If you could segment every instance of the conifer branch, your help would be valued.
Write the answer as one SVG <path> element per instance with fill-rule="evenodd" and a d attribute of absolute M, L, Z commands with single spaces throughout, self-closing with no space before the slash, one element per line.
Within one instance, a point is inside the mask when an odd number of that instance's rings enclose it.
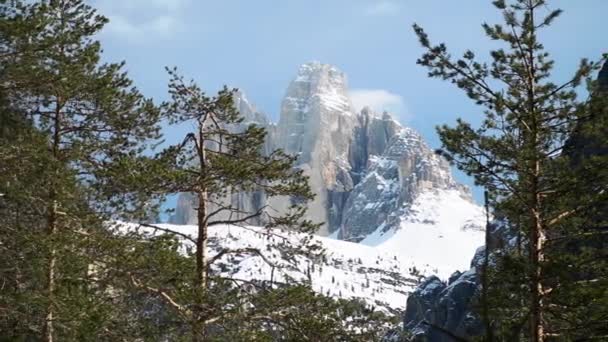
<path fill-rule="evenodd" d="M 246 222 L 263 214 L 267 206 L 265 205 L 256 211 L 256 212 L 239 219 L 231 219 L 223 220 L 209 221 L 207 224 L 209 227 L 217 225 L 228 225 L 241 223 Z"/>
<path fill-rule="evenodd" d="M 150 293 L 160 296 L 163 300 L 177 311 L 181 315 L 185 318 L 190 319 L 191 311 L 178 303 L 165 291 L 161 289 L 145 285 L 140 281 L 131 273 L 128 273 L 131 284 L 137 288 L 142 289 Z"/>
<path fill-rule="evenodd" d="M 144 223 L 139 223 L 139 226 L 147 227 L 156 230 L 160 231 L 179 236 L 193 243 L 196 243 L 196 240 L 191 236 L 168 228 L 164 228 L 156 225 Z"/>

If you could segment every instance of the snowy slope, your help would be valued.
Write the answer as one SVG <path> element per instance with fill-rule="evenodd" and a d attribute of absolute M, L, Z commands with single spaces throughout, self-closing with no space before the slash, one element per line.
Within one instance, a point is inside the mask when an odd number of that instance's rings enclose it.
<path fill-rule="evenodd" d="M 483 234 L 479 228 L 484 219 L 481 210 L 470 202 L 461 198 L 459 191 L 445 191 L 422 193 L 402 218 L 401 228 L 382 232 L 382 227 L 359 243 L 348 242 L 328 237 L 314 236 L 313 243 L 319 243 L 325 250 L 325 260 L 318 260 L 298 257 L 294 263 L 283 262 L 275 246 L 287 240 L 297 245 L 304 235 L 279 231 L 268 231 L 259 227 L 218 226 L 210 229 L 210 255 L 214 255 L 222 249 L 253 248 L 260 250 L 267 260 L 253 254 L 225 255 L 215 267 L 218 272 L 240 279 L 283 282 L 288 278 L 304 281 L 310 279 L 314 290 L 331 296 L 345 298 L 359 298 L 381 308 L 399 310 L 404 309 L 408 293 L 415 288 L 418 278 L 411 273 L 414 269 L 421 275 L 437 274 L 444 279 L 457 269 L 465 270 L 476 248 L 482 244 Z M 158 226 L 192 236 L 196 231 L 195 226 L 162 224 Z M 130 229 L 139 229 L 151 234 L 162 234 L 150 228 L 129 225 Z M 184 239 L 186 249 L 191 243 Z M 274 271 L 267 261 L 275 265 Z"/>
<path fill-rule="evenodd" d="M 223 258 L 222 271 L 239 278 L 282 281 L 289 277 L 304 280 L 310 280 L 315 290 L 337 297 L 359 297 L 369 302 L 397 309 L 405 307 L 407 292 L 413 289 L 418 276 L 434 274 L 446 280 L 455 270 L 466 270 L 475 251 L 484 241 L 484 211 L 472 202 L 470 191 L 452 177 L 450 164 L 436 153 L 414 129 L 402 126 L 387 113 L 379 114 L 367 109 L 357 113 L 351 105 L 346 75 L 336 67 L 318 62 L 300 65 L 297 75 L 289 85 L 281 105 L 280 119 L 275 125 L 258 112 L 242 93 L 236 97 L 235 104 L 248 122 L 258 122 L 269 129 L 266 151 L 278 148 L 298 157 L 298 167 L 305 171 L 316 197 L 308 205 L 308 220 L 326 223 L 318 234 L 329 237 L 316 236 L 314 240 L 326 248 L 326 260 L 297 259 L 295 264 L 273 270 L 262 258 L 249 255 Z M 212 230 L 213 241 L 211 255 L 224 248 L 256 248 L 266 253 L 273 264 L 280 260 L 272 246 L 282 239 L 254 227 L 219 227 Z M 231 198 L 237 208 L 247 212 L 256 210 L 267 204 L 280 213 L 285 207 L 282 199 L 263 203 L 256 197 L 240 194 Z M 192 223 L 197 221 L 191 194 L 180 194 L 173 223 Z M 194 226 L 165 226 L 190 234 Z M 274 231 L 293 242 L 302 236 Z"/>
<path fill-rule="evenodd" d="M 240 248 L 256 248 L 262 252 L 267 261 L 256 255 L 245 253 L 225 256 L 214 266 L 217 272 L 239 279 L 266 281 L 285 282 L 288 277 L 300 281 L 306 281 L 311 277 L 313 289 L 324 294 L 341 298 L 359 298 L 380 308 L 400 310 L 404 309 L 408 291 L 412 291 L 417 284 L 417 278 L 410 276 L 408 268 L 416 266 L 413 261 L 400 258 L 397 254 L 387 253 L 378 248 L 322 237 L 315 236 L 313 242 L 320 243 L 325 250 L 325 260 L 313 260 L 302 257 L 298 257 L 295 263 L 289 263 L 280 258 L 278 250 L 273 247 L 278 243 L 284 242 L 284 237 L 296 245 L 305 235 L 285 232 L 271 231 L 258 227 L 216 226 L 210 229 L 210 256 L 214 255 L 223 248 L 235 249 Z M 192 236 L 196 231 L 196 226 L 159 224 L 159 227 Z M 129 223 L 128 229 L 153 234 L 162 234 L 166 232 Z M 184 252 L 193 244 L 184 238 Z M 274 272 L 267 260 L 276 266 Z"/>
<path fill-rule="evenodd" d="M 406 260 L 412 260 L 425 269 L 431 269 L 439 278 L 447 279 L 451 273 L 457 270 L 463 271 L 469 268 L 470 260 L 477 248 L 484 243 L 484 210 L 463 197 L 459 190 L 432 190 L 421 193 L 415 200 L 411 206 L 405 209 L 405 213 L 401 218 L 400 227 L 387 230 L 381 227 L 361 241 L 361 244 L 372 246 L 388 253 L 394 253 Z"/>

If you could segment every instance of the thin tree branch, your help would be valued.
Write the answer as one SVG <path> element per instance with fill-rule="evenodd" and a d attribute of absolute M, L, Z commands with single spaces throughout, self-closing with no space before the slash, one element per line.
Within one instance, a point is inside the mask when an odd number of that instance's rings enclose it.
<path fill-rule="evenodd" d="M 179 236 L 193 243 L 196 243 L 196 240 L 194 238 L 187 234 L 181 233 L 171 229 L 167 228 L 159 227 L 160 226 L 144 223 L 139 223 L 139 226 L 147 227 L 150 228 L 168 233 Z"/>
<path fill-rule="evenodd" d="M 244 217 L 240 219 L 228 220 L 219 220 L 207 222 L 209 227 L 216 225 L 226 224 L 227 225 L 241 223 L 245 222 L 253 218 L 260 217 L 258 216 L 262 215 L 267 206 L 264 206 L 254 213 Z"/>

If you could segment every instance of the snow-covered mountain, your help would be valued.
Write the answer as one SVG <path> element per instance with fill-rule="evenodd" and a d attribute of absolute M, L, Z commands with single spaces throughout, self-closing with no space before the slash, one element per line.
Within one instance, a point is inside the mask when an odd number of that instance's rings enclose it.
<path fill-rule="evenodd" d="M 247 121 L 266 126 L 268 133 L 267 150 L 280 148 L 299 157 L 298 164 L 307 174 L 316 197 L 309 207 L 309 218 L 325 224 L 317 238 L 326 248 L 330 257 L 327 264 L 317 266 L 325 271 L 311 273 L 313 287 L 321 292 L 344 297 L 359 296 L 371 302 L 382 302 L 395 309 L 403 308 L 406 302 L 406 293 L 413 289 L 412 271 L 425 275 L 435 273 L 445 280 L 455 269 L 466 270 L 476 248 L 483 243 L 484 216 L 482 209 L 472 201 L 470 191 L 454 180 L 448 163 L 428 146 L 417 132 L 400 124 L 387 113 L 375 113 L 368 108 L 355 112 L 348 95 L 347 77 L 334 66 L 312 61 L 301 66 L 287 90 L 281 105 L 280 117 L 276 125 L 255 108 L 242 92 L 236 95 L 235 104 Z M 233 206 L 249 210 L 268 205 L 280 211 L 285 201 L 269 202 L 263 194 L 236 194 L 229 197 Z M 172 224 L 194 224 L 196 219 L 192 197 L 188 194 L 181 194 Z M 261 264 L 251 264 L 247 261 L 238 272 L 245 272 L 244 276 L 265 279 L 268 275 Z M 237 234 L 253 239 L 261 244 L 265 243 L 244 231 Z M 228 234 L 221 230 L 217 238 L 224 243 L 232 243 L 220 234 Z M 240 228 L 231 228 L 227 231 L 236 231 Z"/>
<path fill-rule="evenodd" d="M 464 269 L 469 266 L 466 262 L 483 239 L 483 234 L 473 228 L 469 228 L 470 221 L 467 217 L 477 218 L 481 213 L 466 205 L 456 191 L 426 193 L 420 197 L 410 209 L 411 213 L 407 221 L 403 221 L 400 228 L 384 232 L 380 228 L 360 243 L 338 240 L 332 237 L 315 236 L 313 243 L 317 243 L 325 249 L 324 258 L 314 258 L 298 257 L 295 263 L 284 261 L 274 247 L 276 243 L 284 243 L 286 238 L 294 245 L 299 244 L 304 236 L 293 232 L 271 231 L 259 227 L 219 226 L 210 228 L 209 255 L 214 255 L 224 248 L 233 249 L 254 248 L 263 252 L 264 258 L 254 254 L 227 255 L 214 265 L 217 272 L 239 279 L 254 279 L 260 281 L 284 282 L 288 278 L 310 282 L 315 291 L 338 298 L 358 298 L 381 309 L 402 311 L 405 307 L 408 293 L 414 290 L 422 276 L 437 274 L 445 278 L 455 269 Z M 159 227 L 192 236 L 197 232 L 196 226 L 166 224 Z M 165 231 L 130 224 L 130 229 L 137 229 L 152 234 L 161 234 Z M 184 239 L 184 249 L 191 243 Z"/>

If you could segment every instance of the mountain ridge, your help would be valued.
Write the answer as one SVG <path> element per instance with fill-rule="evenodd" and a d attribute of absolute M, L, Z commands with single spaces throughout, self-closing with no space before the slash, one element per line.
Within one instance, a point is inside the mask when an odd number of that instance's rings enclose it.
<path fill-rule="evenodd" d="M 347 76 L 335 66 L 311 61 L 300 66 L 296 75 L 287 88 L 281 107 L 280 117 L 276 123 L 272 123 L 267 116 L 257 110 L 240 90 L 235 96 L 235 106 L 242 114 L 246 123 L 255 123 L 268 128 L 266 151 L 279 148 L 298 156 L 298 166 L 309 176 L 311 188 L 317 197 L 309 204 L 309 218 L 317 222 L 325 222 L 319 235 L 332 235 L 338 238 L 353 241 L 362 240 L 382 225 L 386 230 L 399 228 L 399 218 L 420 193 L 433 189 L 455 189 L 473 204 L 469 189 L 457 183 L 451 175 L 449 164 L 441 157 L 437 156 L 416 131 L 399 123 L 388 113 L 376 113 L 367 107 L 358 112 L 354 110 L 349 96 Z M 175 214 L 170 222 L 177 224 L 194 224 L 196 216 L 193 207 L 194 200 L 187 194 L 180 194 Z M 266 200 L 258 194 L 232 194 L 229 200 L 239 208 L 260 208 Z M 270 205 L 277 210 L 283 210 L 286 201 L 270 201 Z M 385 199 L 385 204 L 371 208 L 368 204 Z M 379 180 L 393 187 L 380 188 Z"/>
<path fill-rule="evenodd" d="M 397 122 L 388 112 L 377 113 L 367 107 L 355 113 L 349 99 L 346 75 L 334 66 L 313 62 L 302 65 L 287 89 L 281 105 L 281 117 L 274 124 L 248 100 L 243 92 L 235 93 L 235 106 L 244 117 L 243 125 L 253 123 L 267 127 L 266 152 L 279 148 L 298 156 L 297 165 L 309 176 L 311 188 L 317 197 L 309 205 L 309 220 L 327 223 L 315 238 L 327 249 L 327 261 L 302 259 L 289 276 L 309 281 L 315 291 L 334 297 L 357 298 L 390 311 L 404 311 L 409 292 L 414 291 L 421 277 L 437 274 L 442 279 L 448 279 L 455 270 L 466 270 L 475 251 L 484 241 L 485 216 L 482 208 L 474 203 L 469 189 L 455 181 L 448 162 L 432 150 L 418 132 Z M 290 201 L 285 199 L 267 199 L 263 193 L 232 193 L 226 199 L 234 207 L 253 211 L 266 205 L 280 211 Z M 189 194 L 180 194 L 173 223 L 196 225 L 195 199 Z M 240 277 L 268 282 L 272 276 L 262 263 L 243 260 L 235 260 Z M 242 238 L 235 239 L 224 236 L 223 228 L 211 233 L 233 248 L 252 243 L 265 250 L 268 246 L 263 238 L 244 232 L 237 234 Z M 192 226 L 174 226 L 187 232 Z M 252 226 L 262 226 L 263 222 L 247 222 Z M 318 272 L 307 272 L 311 265 Z M 238 226 L 228 230 L 239 231 Z M 245 129 L 241 126 L 232 129 Z"/>

